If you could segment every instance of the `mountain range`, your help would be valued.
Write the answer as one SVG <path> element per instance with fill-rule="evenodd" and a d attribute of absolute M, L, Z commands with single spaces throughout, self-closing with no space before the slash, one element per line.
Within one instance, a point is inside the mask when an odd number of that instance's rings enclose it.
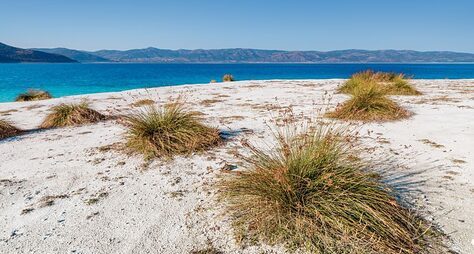
<path fill-rule="evenodd" d="M 33 50 L 39 51 L 52 54 L 56 54 L 65 56 L 78 62 L 84 63 L 97 62 L 111 62 L 111 60 L 83 51 L 64 48 L 34 48 Z"/>
<path fill-rule="evenodd" d="M 19 49 L 0 43 L 0 62 L 79 62 L 83 63 L 98 62 L 153 63 L 430 63 L 453 62 L 474 62 L 474 54 L 446 51 L 426 51 L 400 50 L 359 50 L 355 49 L 330 51 L 293 51 L 250 49 L 235 48 L 231 49 L 213 49 L 209 50 L 201 49 L 191 50 L 181 49 L 177 50 L 161 49 L 151 47 L 142 49 L 85 51 L 63 48 L 49 48 Z"/>
<path fill-rule="evenodd" d="M 38 51 L 29 49 L 23 49 L 14 47 L 1 43 L 0 44 L 0 63 L 9 63 L 32 62 L 37 62 L 60 63 L 74 63 L 78 61 L 69 58 L 65 56 L 58 54 L 47 53 L 42 51 Z"/>

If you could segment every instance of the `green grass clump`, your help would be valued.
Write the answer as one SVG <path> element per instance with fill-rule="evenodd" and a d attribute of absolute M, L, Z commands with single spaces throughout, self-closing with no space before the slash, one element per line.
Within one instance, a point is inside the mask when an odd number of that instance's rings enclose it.
<path fill-rule="evenodd" d="M 235 81 L 233 75 L 229 74 L 225 74 L 223 77 L 223 82 L 230 82 Z"/>
<path fill-rule="evenodd" d="M 381 72 L 376 72 L 369 70 L 361 72 L 352 75 L 350 79 L 345 82 L 341 87 L 337 90 L 342 93 L 352 94 L 356 88 L 370 85 L 374 83 L 381 87 L 381 89 L 385 91 L 387 95 L 420 95 L 421 93 L 414 88 L 408 81 L 404 74 L 391 73 Z"/>
<path fill-rule="evenodd" d="M 15 101 L 19 102 L 28 101 L 35 101 L 42 100 L 51 99 L 52 97 L 50 93 L 46 91 L 30 89 L 26 92 L 21 94 L 16 97 Z"/>
<path fill-rule="evenodd" d="M 88 103 L 84 102 L 77 104 L 62 104 L 52 107 L 52 112 L 45 118 L 39 128 L 52 128 L 70 126 L 86 124 L 98 122 L 106 119 L 106 116 L 94 110 L 89 107 Z"/>
<path fill-rule="evenodd" d="M 278 132 L 277 137 L 278 143 L 273 149 L 263 150 L 249 146 L 253 156 L 246 159 L 249 164 L 247 170 L 231 173 L 220 182 L 221 199 L 227 202 L 227 211 L 231 218 L 238 241 L 253 243 L 260 241 L 269 244 L 283 244 L 291 250 L 302 249 L 315 253 L 355 253 L 359 254 L 392 253 L 430 253 L 429 243 L 435 240 L 428 224 L 409 209 L 398 202 L 388 185 L 382 183 L 374 168 L 360 160 L 354 160 L 355 153 L 352 145 L 347 141 L 352 139 L 346 130 L 311 125 L 306 131 L 296 131 Z"/>
<path fill-rule="evenodd" d="M 410 117 L 411 113 L 400 106 L 395 102 L 386 96 L 386 90 L 378 85 L 373 81 L 363 86 L 357 86 L 352 91 L 351 99 L 348 100 L 337 107 L 335 111 L 326 113 L 327 117 L 345 120 L 378 121 L 388 121 L 397 120 Z"/>
<path fill-rule="evenodd" d="M 0 140 L 6 138 L 18 135 L 18 134 L 22 133 L 22 130 L 19 129 L 14 126 L 9 122 L 5 120 L 1 120 L 0 118 Z"/>
<path fill-rule="evenodd" d="M 169 104 L 162 108 L 150 107 L 141 112 L 126 118 L 126 123 L 129 128 L 127 140 L 127 145 L 131 150 L 145 155 L 145 158 L 162 157 L 171 157 L 178 154 L 189 154 L 193 152 L 205 150 L 220 143 L 221 139 L 219 132 L 216 128 L 208 127 L 199 121 L 199 116 L 194 112 L 190 112 L 185 109 L 183 103 L 177 102 Z"/>

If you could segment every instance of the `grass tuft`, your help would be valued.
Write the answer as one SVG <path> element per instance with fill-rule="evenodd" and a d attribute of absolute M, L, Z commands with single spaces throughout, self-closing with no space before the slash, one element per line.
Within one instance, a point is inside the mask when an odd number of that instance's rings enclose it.
<path fill-rule="evenodd" d="M 373 81 L 363 86 L 357 86 L 352 91 L 352 98 L 343 103 L 336 108 L 335 111 L 326 113 L 328 117 L 346 120 L 379 121 L 388 121 L 397 120 L 410 117 L 411 113 L 400 106 L 395 102 L 386 96 L 386 91 Z"/>
<path fill-rule="evenodd" d="M 219 251 L 219 250 L 212 246 L 197 250 L 193 250 L 189 253 L 192 254 L 223 254 L 223 252 Z"/>
<path fill-rule="evenodd" d="M 145 110 L 126 118 L 126 124 L 129 126 L 127 146 L 133 151 L 143 154 L 148 159 L 155 157 L 171 157 L 178 154 L 186 154 L 207 149 L 218 144 L 221 140 L 219 132 L 216 128 L 208 127 L 199 121 L 199 116 L 194 112 L 190 112 L 186 110 L 183 103 L 177 102 L 173 102 L 160 109 L 153 107 L 149 107 Z"/>
<path fill-rule="evenodd" d="M 391 82 L 386 85 L 388 95 L 421 95 L 422 93 L 417 90 L 411 85 L 409 84 L 407 80 L 403 78 L 403 74 L 400 74 L 394 78 Z"/>
<path fill-rule="evenodd" d="M 151 105 L 155 104 L 155 101 L 150 99 L 140 99 L 142 100 L 135 101 L 135 102 L 130 105 L 134 107 L 139 107 Z"/>
<path fill-rule="evenodd" d="M 40 90 L 31 89 L 24 93 L 22 93 L 16 97 L 15 101 L 19 102 L 30 101 L 34 101 L 50 99 L 52 98 L 51 94 L 49 92 Z"/>
<path fill-rule="evenodd" d="M 230 82 L 235 81 L 233 75 L 229 74 L 225 74 L 223 77 L 223 82 Z"/>
<path fill-rule="evenodd" d="M 381 89 L 385 91 L 387 95 L 421 95 L 421 92 L 417 91 L 408 81 L 404 74 L 391 73 L 381 72 L 376 72 L 369 70 L 361 72 L 352 75 L 350 79 L 345 82 L 341 87 L 337 90 L 342 93 L 352 94 L 356 88 L 360 87 L 369 86 L 374 83 L 381 87 Z"/>
<path fill-rule="evenodd" d="M 14 126 L 9 122 L 5 120 L 1 120 L 0 118 L 0 140 L 6 138 L 18 135 L 23 132 L 19 129 Z"/>
<path fill-rule="evenodd" d="M 304 249 L 314 253 L 428 253 L 430 249 L 429 245 L 435 236 L 428 224 L 417 216 L 413 211 L 398 203 L 390 188 L 381 182 L 379 174 L 367 164 L 354 159 L 353 146 L 348 142 L 351 138 L 346 130 L 311 125 L 306 131 L 277 131 L 277 146 L 270 150 L 261 150 L 248 145 L 253 155 L 246 160 L 249 164 L 247 170 L 231 173 L 219 184 L 221 198 L 227 202 L 227 212 L 231 217 L 238 242 L 251 242 L 262 241 L 268 244 L 283 244 L 291 250 Z"/>
<path fill-rule="evenodd" d="M 70 126 L 86 124 L 98 122 L 106 119 L 106 116 L 94 110 L 89 107 L 88 103 L 84 102 L 78 104 L 62 104 L 52 107 L 52 112 L 45 118 L 39 128 L 52 128 Z"/>

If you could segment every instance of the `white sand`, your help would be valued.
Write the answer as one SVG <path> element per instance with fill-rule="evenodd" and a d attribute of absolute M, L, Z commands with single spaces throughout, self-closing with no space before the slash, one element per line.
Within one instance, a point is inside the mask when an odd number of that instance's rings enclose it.
<path fill-rule="evenodd" d="M 138 156 L 128 156 L 114 150 L 98 149 L 124 141 L 125 128 L 113 121 L 78 127 L 38 131 L 0 142 L 0 253 L 186 253 L 206 247 L 210 243 L 226 253 L 260 253 L 264 250 L 272 250 L 276 253 L 285 253 L 281 247 L 256 246 L 239 249 L 233 239 L 229 221 L 223 212 L 222 205 L 217 203 L 213 184 L 225 163 L 239 165 L 239 159 L 233 156 L 234 151 L 245 152 L 240 146 L 240 138 L 271 143 L 270 134 L 265 122 L 285 109 L 270 105 L 293 106 L 293 112 L 309 114 L 324 106 L 321 98 L 327 90 L 330 96 L 343 80 L 302 80 L 298 81 L 251 81 L 220 84 L 181 86 L 60 98 L 46 101 L 0 104 L 0 117 L 12 121 L 22 128 L 33 129 L 38 126 L 50 106 L 63 102 L 79 101 L 86 97 L 93 107 L 104 113 L 129 113 L 131 103 L 142 98 L 151 98 L 160 105 L 172 97 L 184 94 L 192 109 L 205 113 L 205 121 L 224 130 L 235 132 L 236 136 L 226 145 L 202 154 L 167 162 L 156 160 L 143 172 L 143 159 Z M 376 153 L 390 156 L 407 166 L 403 173 L 422 171 L 409 179 L 423 181 L 416 185 L 423 193 L 412 197 L 429 220 L 433 220 L 453 239 L 452 248 L 462 253 L 474 253 L 474 80 L 418 80 L 413 82 L 425 95 L 416 97 L 393 97 L 416 115 L 407 120 L 378 124 L 367 124 L 362 127 L 363 141 L 367 147 L 376 147 Z M 345 95 L 335 94 L 331 106 L 346 99 Z M 200 102 L 205 99 L 217 99 L 223 101 L 208 105 Z M 57 196 L 49 207 L 45 201 L 46 196 Z M 92 198 L 99 198 L 96 203 L 86 204 Z M 22 215 L 22 210 L 27 208 L 35 209 Z M 244 128 L 254 131 L 238 133 Z M 434 142 L 442 146 L 436 147 L 428 142 Z"/>

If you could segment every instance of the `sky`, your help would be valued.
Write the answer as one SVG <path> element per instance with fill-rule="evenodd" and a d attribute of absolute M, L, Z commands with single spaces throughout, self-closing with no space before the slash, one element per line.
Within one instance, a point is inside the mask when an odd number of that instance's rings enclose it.
<path fill-rule="evenodd" d="M 126 49 L 152 47 L 175 49 L 255 48 L 262 49 L 300 50 L 379 49 L 444 50 L 474 53 L 474 0 L 275 0 L 114 0 L 0 0 L 0 42 L 23 48 L 44 47 L 64 47 L 85 50 L 114 49 Z"/>

